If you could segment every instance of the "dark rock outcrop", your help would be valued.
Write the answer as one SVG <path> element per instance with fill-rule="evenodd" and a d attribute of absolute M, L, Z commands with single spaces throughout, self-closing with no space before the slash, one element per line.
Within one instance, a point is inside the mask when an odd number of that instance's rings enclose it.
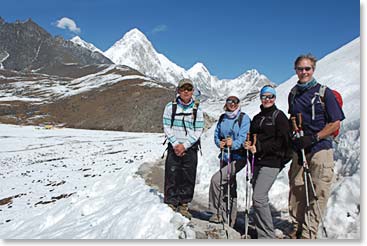
<path fill-rule="evenodd" d="M 54 37 L 30 19 L 24 22 L 7 23 L 1 18 L 0 25 L 0 52 L 9 54 L 8 58 L 2 62 L 3 68 L 21 71 L 30 71 L 35 70 L 41 73 L 65 76 L 62 67 L 72 64 L 86 65 L 93 64 L 113 64 L 111 61 L 99 52 L 93 52 L 83 47 L 77 45 L 58 36 Z"/>

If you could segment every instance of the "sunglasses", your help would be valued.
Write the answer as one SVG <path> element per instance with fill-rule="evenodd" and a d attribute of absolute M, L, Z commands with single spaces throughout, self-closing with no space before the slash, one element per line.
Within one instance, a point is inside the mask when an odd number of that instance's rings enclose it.
<path fill-rule="evenodd" d="M 275 95 L 262 95 L 260 96 L 261 100 L 268 100 L 266 99 L 270 100 L 275 98 Z"/>
<path fill-rule="evenodd" d="M 239 100 L 237 99 L 227 99 L 226 102 L 228 104 L 233 104 L 231 103 L 238 104 L 239 102 Z"/>
<path fill-rule="evenodd" d="M 191 86 L 183 86 L 179 88 L 179 91 L 184 92 L 182 91 L 187 91 L 191 92 L 193 89 L 193 87 Z"/>
<path fill-rule="evenodd" d="M 306 70 L 304 71 L 309 71 L 313 68 L 311 67 L 296 67 L 296 70 L 302 72 L 300 71 Z"/>

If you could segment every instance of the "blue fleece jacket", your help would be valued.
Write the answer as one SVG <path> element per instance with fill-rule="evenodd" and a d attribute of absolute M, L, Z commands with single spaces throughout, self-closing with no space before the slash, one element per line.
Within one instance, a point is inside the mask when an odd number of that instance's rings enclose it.
<path fill-rule="evenodd" d="M 220 140 L 229 137 L 231 137 L 233 141 L 233 144 L 231 148 L 231 152 L 233 152 L 230 157 L 231 160 L 240 160 L 246 158 L 243 156 L 235 153 L 235 150 L 243 149 L 243 143 L 245 142 L 250 126 L 250 119 L 248 115 L 244 114 L 242 119 L 241 126 L 239 126 L 238 121 L 239 116 L 241 112 L 240 109 L 238 113 L 235 118 L 229 118 L 225 113 L 221 122 L 218 122 L 215 130 L 214 139 L 215 143 L 219 148 Z M 228 151 L 226 147 L 225 150 L 224 161 L 227 162 L 228 160 Z M 221 152 L 218 157 L 221 158 Z"/>

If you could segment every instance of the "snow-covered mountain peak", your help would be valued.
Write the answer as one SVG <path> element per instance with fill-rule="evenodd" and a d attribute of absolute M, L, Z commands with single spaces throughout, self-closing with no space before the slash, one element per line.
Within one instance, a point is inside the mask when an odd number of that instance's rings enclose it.
<path fill-rule="evenodd" d="M 102 54 L 103 54 L 103 52 L 92 44 L 85 41 L 81 38 L 78 36 L 76 36 L 69 40 L 76 44 L 88 49 L 92 51 L 93 52 L 98 52 Z"/>
<path fill-rule="evenodd" d="M 126 49 L 128 45 L 128 47 L 132 47 L 132 46 L 136 47 L 141 45 L 144 46 L 152 47 L 151 43 L 147 38 L 139 29 L 135 28 L 126 33 L 123 37 L 119 40 L 110 48 L 104 53 L 109 54 L 118 51 L 122 49 Z"/>
<path fill-rule="evenodd" d="M 158 53 L 155 49 L 152 44 L 140 30 L 134 28 L 128 32 L 108 50 L 104 54 L 116 64 L 126 65 L 135 69 L 152 78 L 160 81 L 167 82 L 177 85 L 178 81 L 183 78 L 188 78 L 192 79 L 195 85 L 203 94 L 210 98 L 221 98 L 231 91 L 235 90 L 244 97 L 253 90 L 253 86 L 257 87 L 270 82 L 267 78 L 254 69 L 248 71 L 241 77 L 231 80 L 221 80 L 214 76 L 212 76 L 206 66 L 202 63 L 198 62 L 187 71 L 183 68 L 177 65 L 162 54 Z"/>
<path fill-rule="evenodd" d="M 148 41 L 147 37 L 137 28 L 135 28 L 129 31 L 124 35 L 122 39 L 124 40 L 129 39 L 134 39 L 136 41 L 140 40 L 147 41 Z"/>
<path fill-rule="evenodd" d="M 79 37 L 81 36 L 76 36 L 71 39 L 69 40 L 75 43 L 81 43 L 84 41 Z"/>
<path fill-rule="evenodd" d="M 208 69 L 206 67 L 203 63 L 199 62 L 197 63 L 191 67 L 188 71 L 189 73 L 193 73 L 205 71 L 207 73 L 209 73 Z"/>
<path fill-rule="evenodd" d="M 255 69 L 251 69 L 247 71 L 242 75 L 239 77 L 244 76 L 252 78 L 257 77 L 261 74 Z"/>
<path fill-rule="evenodd" d="M 251 70 L 248 70 L 244 73 L 240 75 L 237 79 L 251 81 L 256 81 L 261 79 L 262 80 L 268 80 L 268 78 L 264 75 L 260 74 L 258 70 L 254 69 L 249 69 Z"/>
<path fill-rule="evenodd" d="M 141 31 L 135 28 L 128 32 L 110 48 L 104 52 L 104 55 L 111 59 L 114 63 L 122 65 L 126 65 L 138 70 L 143 73 L 154 78 L 157 78 L 149 70 L 156 71 L 161 65 L 160 59 L 158 54 L 151 43 Z"/>
<path fill-rule="evenodd" d="M 204 76 L 211 76 L 209 71 L 205 65 L 203 63 L 199 62 L 198 62 L 187 71 L 190 77 L 194 77 L 199 75 L 200 74 Z"/>

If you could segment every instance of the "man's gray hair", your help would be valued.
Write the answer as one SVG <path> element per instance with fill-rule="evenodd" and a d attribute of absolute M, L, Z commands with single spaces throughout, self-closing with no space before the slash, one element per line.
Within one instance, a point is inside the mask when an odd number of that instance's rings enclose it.
<path fill-rule="evenodd" d="M 313 69 L 317 68 L 316 67 L 317 58 L 310 53 L 309 53 L 305 55 L 303 55 L 303 54 L 297 57 L 294 63 L 294 69 L 296 69 L 297 65 L 301 60 L 306 59 L 310 60 L 312 63 Z"/>

